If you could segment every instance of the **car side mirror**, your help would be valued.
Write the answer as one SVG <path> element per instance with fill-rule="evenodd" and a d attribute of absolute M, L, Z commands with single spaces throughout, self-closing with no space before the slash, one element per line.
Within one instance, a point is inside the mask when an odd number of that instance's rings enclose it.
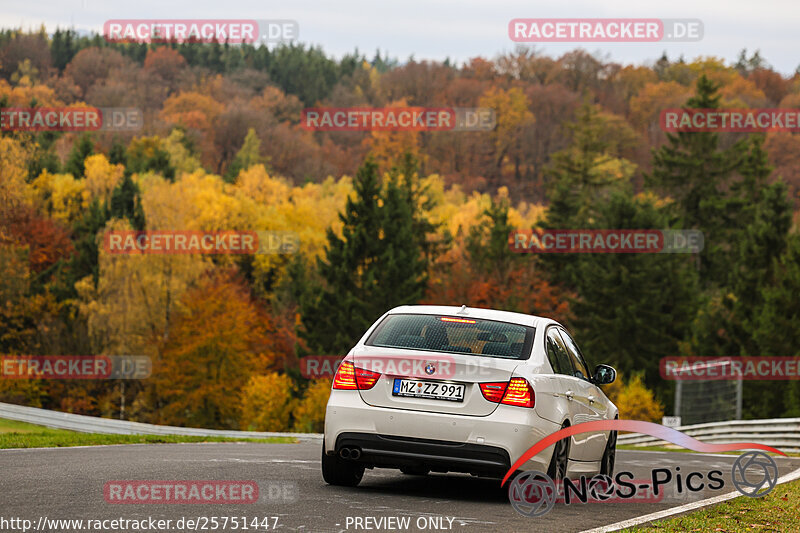
<path fill-rule="evenodd" d="M 604 385 L 609 384 L 614 382 L 616 378 L 616 370 L 612 367 L 608 365 L 600 364 L 595 369 L 593 377 L 594 382 L 599 385 Z"/>

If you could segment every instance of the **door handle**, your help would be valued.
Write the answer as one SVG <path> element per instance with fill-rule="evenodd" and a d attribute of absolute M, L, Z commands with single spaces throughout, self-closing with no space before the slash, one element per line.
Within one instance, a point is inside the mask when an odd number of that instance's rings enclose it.
<path fill-rule="evenodd" d="M 565 395 L 568 400 L 572 400 L 574 395 L 573 391 L 569 390 L 567 391 L 566 391 Z"/>
<path fill-rule="evenodd" d="M 594 403 L 596 398 L 592 395 L 590 395 L 589 394 L 588 399 L 590 403 Z"/>

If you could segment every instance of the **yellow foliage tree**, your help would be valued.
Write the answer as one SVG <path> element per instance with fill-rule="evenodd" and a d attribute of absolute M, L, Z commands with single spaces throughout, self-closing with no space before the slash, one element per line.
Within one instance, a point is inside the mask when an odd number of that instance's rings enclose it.
<path fill-rule="evenodd" d="M 522 146 L 521 130 L 535 121 L 535 117 L 528 107 L 529 103 L 526 95 L 520 88 L 516 87 L 506 90 L 492 87 L 485 92 L 479 101 L 479 106 L 494 109 L 496 120 L 496 128 L 489 133 L 493 140 L 495 151 L 495 161 L 499 168 L 506 157 L 516 155 Z"/>
<path fill-rule="evenodd" d="M 200 169 L 202 165 L 198 159 L 192 155 L 188 149 L 183 145 L 184 134 L 179 128 L 174 128 L 164 142 L 164 146 L 170 157 L 170 163 L 175 169 L 178 176 L 182 173 L 192 173 Z"/>
<path fill-rule="evenodd" d="M 86 158 L 85 163 L 85 194 L 90 204 L 92 198 L 96 198 L 100 201 L 109 201 L 111 193 L 120 182 L 124 174 L 124 166 L 120 164 L 111 164 L 104 154 L 95 154 Z"/>
<path fill-rule="evenodd" d="M 28 150 L 18 141 L 9 137 L 0 137 L 0 208 L 5 212 L 9 212 L 11 208 L 26 202 L 26 192 L 28 188 L 26 181 L 28 174 L 26 163 L 30 154 Z"/>
<path fill-rule="evenodd" d="M 468 196 L 457 184 L 445 190 L 443 180 L 437 175 L 431 175 L 423 181 L 429 188 L 431 198 L 435 201 L 436 205 L 431 212 L 431 220 L 442 232 L 446 231 L 455 237 L 468 235 L 471 228 L 481 222 L 485 211 L 491 206 L 492 196 L 486 193 L 482 194 L 474 191 Z M 522 202 L 515 207 L 509 207 L 509 221 L 515 228 L 531 228 L 544 216 L 546 209 L 541 205 Z M 507 187 L 500 187 L 497 192 L 497 200 L 509 200 L 509 192 Z"/>
<path fill-rule="evenodd" d="M 69 225 L 81 217 L 84 209 L 88 207 L 90 194 L 87 190 L 85 180 L 75 178 L 70 174 L 51 174 L 45 170 L 32 184 L 35 196 L 42 207 L 50 216 L 64 223 Z"/>
<path fill-rule="evenodd" d="M 340 234 L 342 224 L 338 215 L 343 209 L 347 199 L 353 193 L 352 180 L 346 176 L 336 180 L 330 177 L 320 183 L 306 183 L 302 187 L 292 186 L 284 179 L 269 175 L 263 165 L 256 165 L 240 173 L 232 191 L 239 204 L 240 222 L 248 229 L 259 231 L 291 231 L 297 233 L 301 244 L 300 252 L 308 258 L 314 259 L 322 254 L 326 245 L 326 229 L 331 228 L 336 234 Z M 254 263 L 256 274 L 265 273 L 278 268 L 279 278 L 286 258 L 272 253 L 256 256 Z"/>
<path fill-rule="evenodd" d="M 293 431 L 300 432 L 322 432 L 324 428 L 324 423 L 326 406 L 331 393 L 331 380 L 327 379 L 320 379 L 312 382 L 308 387 L 302 399 L 296 406 L 292 413 L 294 418 Z"/>
<path fill-rule="evenodd" d="M 655 398 L 653 392 L 647 389 L 639 375 L 633 375 L 625 384 L 619 376 L 615 382 L 603 388 L 605 394 L 618 406 L 620 419 L 647 421 L 660 423 L 664 414 L 663 407 Z"/>
<path fill-rule="evenodd" d="M 175 315 L 175 307 L 186 290 L 194 285 L 203 273 L 209 268 L 210 262 L 206 257 L 197 255 L 121 255 L 109 254 L 103 245 L 101 232 L 99 250 L 99 276 L 96 286 L 91 275 L 76 283 L 79 299 L 79 311 L 86 320 L 90 340 L 95 353 L 129 353 L 152 354 L 151 341 L 163 332 L 168 332 L 170 317 Z M 122 231 L 131 229 L 127 220 L 113 219 L 106 224 L 105 231 Z"/>
<path fill-rule="evenodd" d="M 241 426 L 243 430 L 260 431 L 284 431 L 288 429 L 289 419 L 294 403 L 292 396 L 294 386 L 290 377 L 284 374 L 271 373 L 264 375 L 256 375 L 252 376 L 242 392 L 241 405 Z"/>

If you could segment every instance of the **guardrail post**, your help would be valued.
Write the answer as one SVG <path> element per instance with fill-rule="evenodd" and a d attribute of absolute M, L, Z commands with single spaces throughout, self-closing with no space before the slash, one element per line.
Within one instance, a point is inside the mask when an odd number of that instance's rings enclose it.
<path fill-rule="evenodd" d="M 736 392 L 736 420 L 742 420 L 742 403 L 743 383 L 741 373 L 737 381 Z"/>

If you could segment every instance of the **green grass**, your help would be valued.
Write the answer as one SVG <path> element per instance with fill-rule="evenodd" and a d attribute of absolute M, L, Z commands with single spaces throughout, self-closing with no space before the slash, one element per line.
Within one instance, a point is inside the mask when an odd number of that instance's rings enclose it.
<path fill-rule="evenodd" d="M 88 433 L 83 433 L 51 428 L 10 420 L 0 419 L 0 449 L 19 448 L 61 447 L 97 445 L 128 444 L 187 443 L 210 442 L 246 442 L 269 443 L 296 443 L 296 439 L 288 437 L 276 437 L 264 439 L 248 439 L 217 437 L 174 436 L 136 435 L 112 435 Z"/>
<path fill-rule="evenodd" d="M 800 531 L 800 480 L 779 485 L 767 496 L 760 498 L 751 498 L 742 496 L 702 510 L 678 517 L 657 521 L 649 525 L 623 530 L 629 532 L 702 532 L 706 531 L 719 532 L 747 532 L 751 531 L 772 532 Z"/>

